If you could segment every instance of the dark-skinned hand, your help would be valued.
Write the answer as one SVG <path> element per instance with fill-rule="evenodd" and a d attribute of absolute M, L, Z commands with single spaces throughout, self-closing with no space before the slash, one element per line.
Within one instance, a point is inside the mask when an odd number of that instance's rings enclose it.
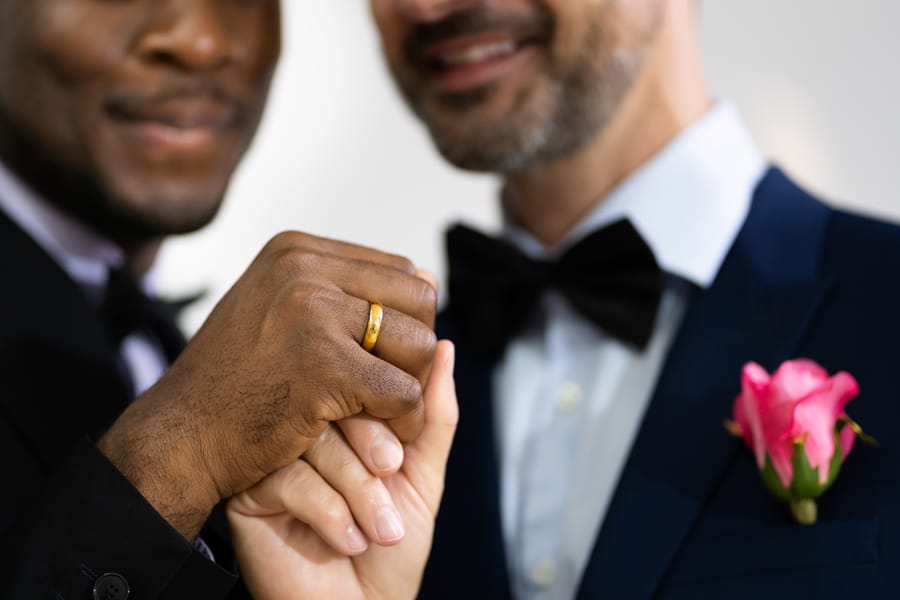
<path fill-rule="evenodd" d="M 436 307 L 436 290 L 406 259 L 367 248 L 290 231 L 272 239 L 223 298 L 178 359 L 158 383 L 130 405 L 97 445 L 169 522 L 189 539 L 196 535 L 215 503 L 241 492 L 304 454 L 332 422 L 359 415 L 386 420 L 397 437 L 405 442 L 416 438 L 423 424 L 423 389 L 437 345 L 433 329 Z M 384 321 L 375 347 L 370 354 L 359 346 L 368 320 L 370 300 L 384 305 Z M 364 442 L 352 443 L 363 461 L 376 474 L 379 468 Z M 365 430 L 365 421 L 357 421 L 357 429 Z"/>

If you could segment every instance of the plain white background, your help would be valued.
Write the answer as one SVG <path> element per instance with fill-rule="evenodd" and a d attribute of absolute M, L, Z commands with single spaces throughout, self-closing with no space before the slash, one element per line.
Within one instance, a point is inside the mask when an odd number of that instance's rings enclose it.
<path fill-rule="evenodd" d="M 405 255 L 443 277 L 442 232 L 449 222 L 461 219 L 491 230 L 498 223 L 494 179 L 454 171 L 438 158 L 424 133 L 399 100 L 387 76 L 365 0 L 289 0 L 284 3 L 284 51 L 266 116 L 252 148 L 234 181 L 225 205 L 217 220 L 202 232 L 172 240 L 165 245 L 158 272 L 160 290 L 176 294 L 206 288 L 209 294 L 185 315 L 184 326 L 192 331 L 270 237 L 281 230 L 296 229 L 370 245 Z M 897 174 L 900 92 L 896 62 L 900 47 L 895 27 L 900 20 L 900 3 L 893 0 L 703 0 L 700 17 L 707 74 L 714 94 L 737 104 L 764 153 L 802 183 L 834 204 L 893 220 L 900 220 L 900 179 Z"/>

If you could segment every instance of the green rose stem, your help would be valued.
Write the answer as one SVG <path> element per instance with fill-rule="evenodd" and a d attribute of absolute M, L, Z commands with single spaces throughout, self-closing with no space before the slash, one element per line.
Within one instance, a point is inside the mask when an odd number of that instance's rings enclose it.
<path fill-rule="evenodd" d="M 798 500 L 791 500 L 789 503 L 792 514 L 795 519 L 799 524 L 808 525 L 814 524 L 817 519 L 817 506 L 814 499 L 800 499 Z"/>

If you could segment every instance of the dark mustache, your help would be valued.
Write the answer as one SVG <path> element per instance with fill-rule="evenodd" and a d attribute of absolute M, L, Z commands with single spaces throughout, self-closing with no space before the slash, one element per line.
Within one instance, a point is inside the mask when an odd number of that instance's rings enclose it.
<path fill-rule="evenodd" d="M 210 78 L 193 79 L 169 80 L 150 90 L 127 90 L 113 93 L 109 99 L 109 104 L 113 105 L 128 104 L 151 105 L 161 104 L 172 101 L 196 99 L 200 98 L 210 100 L 234 108 L 239 108 L 242 104 L 235 95 L 228 92 L 215 80 Z"/>
<path fill-rule="evenodd" d="M 412 30 L 405 43 L 405 55 L 410 64 L 421 64 L 425 50 L 431 45 L 460 36 L 499 31 L 508 32 L 521 39 L 536 40 L 549 40 L 553 35 L 555 23 L 551 14 L 544 9 L 528 15 L 499 12 L 480 7 L 457 13 L 441 21 L 434 23 L 420 23 Z"/>

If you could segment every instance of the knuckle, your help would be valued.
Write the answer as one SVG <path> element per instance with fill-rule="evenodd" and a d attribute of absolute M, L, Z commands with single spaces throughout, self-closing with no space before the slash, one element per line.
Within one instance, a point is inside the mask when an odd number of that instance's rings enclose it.
<path fill-rule="evenodd" d="M 321 271 L 323 260 L 323 256 L 313 251 L 308 250 L 304 248 L 292 248 L 285 256 L 288 268 L 299 275 L 308 277 Z"/>
<path fill-rule="evenodd" d="M 429 311 L 433 314 L 435 314 L 438 300 L 438 291 L 429 283 L 417 278 L 417 286 L 418 284 L 417 296 L 420 305 L 424 309 Z"/>
<path fill-rule="evenodd" d="M 333 426 L 329 423 L 324 429 L 315 442 L 307 451 L 307 455 L 311 461 L 315 461 L 322 455 L 327 455 L 335 445 L 335 436 L 333 430 Z"/>
<path fill-rule="evenodd" d="M 335 389 L 330 391 L 328 397 L 321 402 L 317 402 L 314 408 L 320 421 L 338 421 L 357 413 L 361 410 L 360 404 L 351 393 L 350 395 L 343 390 Z M 342 385 L 339 381 L 334 386 Z"/>
<path fill-rule="evenodd" d="M 333 322 L 332 316 L 336 311 L 336 307 L 339 303 L 339 293 L 335 290 L 316 285 L 312 285 L 307 282 L 299 282 L 291 287 L 288 297 L 289 304 L 297 313 L 304 323 L 309 322 L 318 326 Z"/>
<path fill-rule="evenodd" d="M 386 256 L 389 265 L 393 268 L 404 272 L 411 275 L 416 275 L 416 268 L 413 262 L 409 259 L 403 256 L 395 254 L 387 254 Z"/>
<path fill-rule="evenodd" d="M 305 462 L 299 461 L 295 465 L 288 469 L 284 474 L 284 488 L 286 495 L 290 496 L 301 497 L 307 493 L 312 483 L 312 469 Z"/>
<path fill-rule="evenodd" d="M 268 241 L 264 247 L 263 253 L 270 253 L 277 256 L 292 252 L 306 245 L 308 235 L 297 231 L 289 230 L 285 230 L 276 234 Z"/>
<path fill-rule="evenodd" d="M 420 326 L 415 329 L 413 337 L 417 352 L 429 363 L 430 363 L 436 351 L 437 343 L 437 336 L 435 332 L 427 327 Z"/>
<path fill-rule="evenodd" d="M 322 498 L 316 510 L 317 516 L 316 518 L 319 523 L 327 527 L 329 526 L 334 527 L 342 525 L 348 520 L 348 513 L 345 505 L 343 501 L 338 499 L 336 495 L 328 494 L 328 497 Z"/>
<path fill-rule="evenodd" d="M 351 452 L 336 452 L 335 461 L 336 471 L 339 473 L 342 480 L 354 480 L 358 479 L 358 473 L 360 473 L 360 463 L 356 455 Z"/>
<path fill-rule="evenodd" d="M 398 395 L 397 397 L 400 410 L 403 414 L 407 414 L 413 412 L 422 400 L 423 392 L 421 383 L 415 378 L 411 376 L 404 377 L 398 389 Z"/>

